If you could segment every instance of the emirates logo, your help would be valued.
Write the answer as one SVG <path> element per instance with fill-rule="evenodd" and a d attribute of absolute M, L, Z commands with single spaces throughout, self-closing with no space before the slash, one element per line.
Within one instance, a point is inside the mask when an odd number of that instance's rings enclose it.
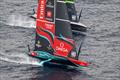
<path fill-rule="evenodd" d="M 41 1 L 40 4 L 41 2 L 40 7 L 40 19 L 43 19 L 44 17 L 44 11 L 45 13 L 44 6 L 45 8 L 44 4 L 45 6 L 45 1 L 43 0 L 39 0 Z"/>

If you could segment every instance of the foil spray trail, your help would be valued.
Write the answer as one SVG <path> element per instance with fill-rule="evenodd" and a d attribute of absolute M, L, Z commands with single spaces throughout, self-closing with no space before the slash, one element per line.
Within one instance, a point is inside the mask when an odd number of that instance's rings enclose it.
<path fill-rule="evenodd" d="M 34 58 L 32 58 L 24 54 L 23 55 L 19 55 L 13 56 L 14 55 L 9 56 L 11 55 L 7 55 L 4 53 L 0 52 L 0 60 L 13 63 L 22 64 L 28 64 L 40 66 L 42 67 L 43 65 L 43 61 L 42 63 L 38 60 Z"/>
<path fill-rule="evenodd" d="M 40 61 L 34 58 L 28 56 L 28 55 L 21 53 L 23 55 L 20 55 L 20 53 L 17 55 L 8 55 L 4 53 L 6 52 L 0 52 L 0 60 L 4 61 L 9 62 L 20 64 L 29 64 L 34 65 L 43 66 L 44 62 L 47 62 L 45 61 Z M 6 24 L 10 26 L 18 27 L 29 28 L 35 28 L 36 26 L 35 27 L 36 23 L 35 25 L 35 20 L 29 17 L 23 16 L 19 14 L 13 14 L 9 16 L 7 20 L 7 23 Z"/>
<path fill-rule="evenodd" d="M 13 14 L 9 16 L 7 21 L 7 25 L 13 26 L 17 26 L 27 28 L 35 28 L 36 26 L 35 27 L 36 23 L 35 25 L 35 20 L 29 17 L 23 16 L 19 14 Z"/>

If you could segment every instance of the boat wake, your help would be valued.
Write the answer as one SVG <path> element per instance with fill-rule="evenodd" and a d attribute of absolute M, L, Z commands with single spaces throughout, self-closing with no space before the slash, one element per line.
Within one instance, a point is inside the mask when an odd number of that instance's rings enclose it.
<path fill-rule="evenodd" d="M 18 15 L 12 14 L 14 15 L 10 15 L 7 20 L 7 25 L 13 26 L 17 26 L 27 28 L 35 28 L 36 26 L 35 27 L 35 23 L 34 19 L 33 19 L 29 17 L 24 16 L 17 14 Z"/>
<path fill-rule="evenodd" d="M 21 54 L 23 55 L 15 55 L 17 56 L 9 55 L 4 54 L 6 53 L 1 53 L 0 51 L 0 60 L 12 63 L 23 64 L 28 64 L 33 65 L 42 66 L 44 65 L 39 63 L 41 62 L 36 59 L 30 57 L 24 54 L 25 55 Z"/>
<path fill-rule="evenodd" d="M 28 64 L 42 66 L 44 65 L 40 62 L 43 62 L 39 60 L 34 58 L 30 57 L 24 53 L 20 52 L 19 53 L 17 52 L 11 52 L 7 53 L 4 51 L 0 51 L 0 60 L 13 63 L 22 64 Z M 1 21 L 0 23 L 2 23 L 9 26 L 10 28 L 10 26 L 12 27 L 16 27 L 31 28 L 35 28 L 36 27 L 35 24 L 36 26 L 34 19 L 33 19 L 29 17 L 23 16 L 19 14 L 15 14 L 11 15 L 7 18 L 5 23 Z M 14 39 L 13 37 L 12 39 Z"/>

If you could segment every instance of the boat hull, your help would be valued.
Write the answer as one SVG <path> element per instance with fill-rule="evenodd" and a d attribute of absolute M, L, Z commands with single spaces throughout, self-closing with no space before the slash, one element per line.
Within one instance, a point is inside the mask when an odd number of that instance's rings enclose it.
<path fill-rule="evenodd" d="M 77 60 L 70 58 L 61 56 L 53 55 L 49 53 L 41 51 L 32 51 L 34 52 L 30 52 L 29 55 L 29 56 L 39 59 L 43 61 L 47 60 L 51 60 L 47 62 L 57 64 L 66 65 L 78 67 L 88 67 L 89 64 L 86 62 Z"/>

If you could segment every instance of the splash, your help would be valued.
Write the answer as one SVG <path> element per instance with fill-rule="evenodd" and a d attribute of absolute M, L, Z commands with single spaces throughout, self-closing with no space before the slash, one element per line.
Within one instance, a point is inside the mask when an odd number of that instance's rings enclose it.
<path fill-rule="evenodd" d="M 28 28 L 35 28 L 36 26 L 35 27 L 36 23 L 35 25 L 35 20 L 29 17 L 24 16 L 20 15 L 16 15 L 14 14 L 12 15 L 11 15 L 8 17 L 7 24 L 11 26 L 16 26 Z"/>
<path fill-rule="evenodd" d="M 43 66 L 43 64 L 42 64 L 44 62 L 40 61 L 38 59 L 32 58 L 26 55 L 22 55 L 22 56 L 21 55 L 18 56 L 17 54 L 17 57 L 16 56 L 8 56 L 8 55 L 5 55 L 5 53 L 0 53 L 0 60 L 2 60 L 2 61 L 10 62 L 10 63 L 17 63 L 17 64 L 30 64 L 31 65 Z M 42 62 L 42 63 L 41 62 Z"/>

